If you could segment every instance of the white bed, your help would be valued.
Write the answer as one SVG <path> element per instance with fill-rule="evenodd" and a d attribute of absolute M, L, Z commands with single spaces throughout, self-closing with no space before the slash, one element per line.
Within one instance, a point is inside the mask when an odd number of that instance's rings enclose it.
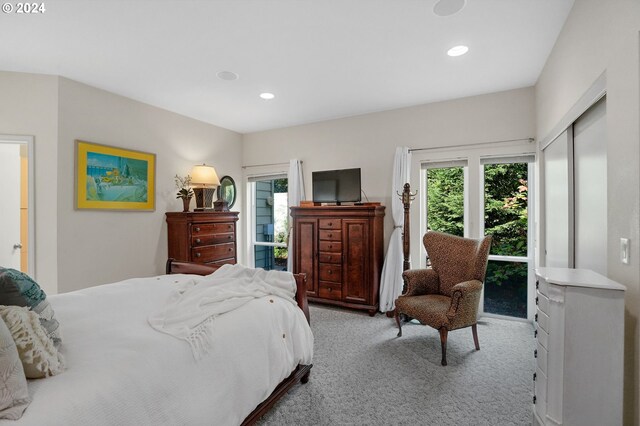
<path fill-rule="evenodd" d="M 0 424 L 51 426 L 96 425 L 238 425 L 299 365 L 311 365 L 313 338 L 303 311 L 293 304 L 273 296 L 258 298 L 229 313 L 219 316 L 214 322 L 214 347 L 201 359 L 196 362 L 188 344 L 184 341 L 152 329 L 148 323 L 147 318 L 163 306 L 175 285 L 195 276 L 179 274 L 131 280 L 48 297 L 63 331 L 62 350 L 68 369 L 58 376 L 28 381 L 32 402 L 19 421 L 0 421 Z"/>

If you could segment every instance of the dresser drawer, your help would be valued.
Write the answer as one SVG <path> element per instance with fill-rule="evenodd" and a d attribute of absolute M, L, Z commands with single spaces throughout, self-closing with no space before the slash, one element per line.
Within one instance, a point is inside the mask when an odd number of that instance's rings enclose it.
<path fill-rule="evenodd" d="M 536 326 L 537 337 L 537 341 L 543 346 L 547 349 L 548 349 L 548 333 L 538 325 L 539 326 Z"/>
<path fill-rule="evenodd" d="M 342 251 L 342 244 L 341 242 L 329 241 L 320 241 L 319 244 L 319 251 L 322 252 L 341 253 Z"/>
<path fill-rule="evenodd" d="M 319 219 L 319 228 L 322 229 L 341 229 L 341 219 L 329 218 L 331 219 Z"/>
<path fill-rule="evenodd" d="M 538 280 L 536 282 L 536 288 L 538 291 L 539 292 L 546 296 L 548 296 L 548 284 L 545 280 L 538 278 Z"/>
<path fill-rule="evenodd" d="M 231 242 L 235 241 L 235 232 L 228 232 L 230 233 L 208 234 L 210 235 L 192 236 L 192 246 L 195 247 L 203 246 L 221 243 L 227 242 Z"/>
<path fill-rule="evenodd" d="M 536 313 L 537 321 L 538 325 L 548 333 L 549 331 L 549 318 L 547 314 L 537 309 Z"/>
<path fill-rule="evenodd" d="M 331 253 L 321 252 L 323 253 L 319 253 L 319 262 L 324 263 L 338 263 L 338 264 L 342 262 L 342 254 L 340 253 Z"/>
<path fill-rule="evenodd" d="M 338 283 L 342 282 L 342 264 L 327 264 L 319 263 L 319 279 L 322 281 L 329 281 Z"/>
<path fill-rule="evenodd" d="M 234 232 L 234 222 L 223 222 L 219 223 L 191 224 L 191 233 L 192 237 L 203 235 L 212 234 Z"/>
<path fill-rule="evenodd" d="M 226 243 L 211 246 L 197 247 L 192 249 L 192 257 L 194 262 L 203 263 L 208 263 L 228 258 L 235 258 L 235 243 Z"/>
<path fill-rule="evenodd" d="M 547 350 L 539 343 L 541 342 L 537 342 L 536 349 L 535 348 L 536 354 L 536 363 L 539 369 L 546 375 L 547 373 Z"/>
<path fill-rule="evenodd" d="M 546 376 L 540 369 L 536 368 L 536 375 L 534 383 L 535 408 L 538 414 L 541 418 L 545 418 L 547 410 L 546 411 L 547 387 L 547 380 Z"/>
<path fill-rule="evenodd" d="M 548 316 L 549 310 L 549 298 L 538 291 L 536 295 L 536 301 L 538 308 L 538 310 L 547 314 Z"/>
<path fill-rule="evenodd" d="M 318 289 L 318 297 L 322 298 L 334 300 L 342 300 L 342 284 L 329 282 L 320 281 Z"/>
<path fill-rule="evenodd" d="M 341 230 L 325 230 L 321 229 L 319 232 L 319 240 L 334 241 L 341 241 L 342 239 Z"/>

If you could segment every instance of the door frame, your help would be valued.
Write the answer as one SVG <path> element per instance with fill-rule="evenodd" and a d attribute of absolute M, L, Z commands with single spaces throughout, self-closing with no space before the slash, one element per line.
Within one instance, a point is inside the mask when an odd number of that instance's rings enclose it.
<path fill-rule="evenodd" d="M 28 262 L 27 273 L 36 280 L 35 243 L 35 173 L 34 150 L 34 137 L 25 135 L 16 135 L 0 134 L 0 143 L 26 145 L 27 149 L 28 173 L 28 219 L 27 223 L 28 229 L 27 248 Z"/>

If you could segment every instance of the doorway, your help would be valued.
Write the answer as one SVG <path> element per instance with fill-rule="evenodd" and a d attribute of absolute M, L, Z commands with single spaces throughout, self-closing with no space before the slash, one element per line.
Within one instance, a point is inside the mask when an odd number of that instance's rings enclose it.
<path fill-rule="evenodd" d="M 0 135 L 0 191 L 3 195 L 3 200 L 0 204 L 0 266 L 12 268 L 34 276 L 34 224 L 34 193 L 33 158 L 33 137 L 27 136 Z"/>

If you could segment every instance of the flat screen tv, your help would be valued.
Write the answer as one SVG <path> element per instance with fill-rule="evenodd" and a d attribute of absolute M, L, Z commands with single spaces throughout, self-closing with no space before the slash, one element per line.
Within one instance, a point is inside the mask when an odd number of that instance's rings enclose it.
<path fill-rule="evenodd" d="M 319 203 L 335 203 L 339 205 L 344 202 L 361 202 L 361 168 L 354 168 L 348 169 L 321 171 L 312 172 L 312 181 L 313 201 Z"/>

